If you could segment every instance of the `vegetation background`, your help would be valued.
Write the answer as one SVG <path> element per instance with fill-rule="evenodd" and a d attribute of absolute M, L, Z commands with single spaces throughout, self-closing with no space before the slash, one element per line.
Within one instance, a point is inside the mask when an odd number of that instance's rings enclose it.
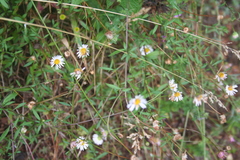
<path fill-rule="evenodd" d="M 239 92 L 229 97 L 225 91 L 225 85 L 240 85 L 239 51 L 240 45 L 238 35 L 240 31 L 240 2 L 236 0 L 168 0 L 164 1 L 156 0 L 65 0 L 57 1 L 31 0 L 0 0 L 0 107 L 0 158 L 20 160 L 25 159 L 49 160 L 66 159 L 149 159 L 187 159 L 205 160 L 222 159 L 240 159 L 240 137 L 240 105 Z M 146 109 L 140 109 L 130 112 L 126 106 L 136 95 L 143 95 L 148 101 Z M 168 84 L 170 79 L 174 79 L 183 95 L 183 100 L 177 102 L 169 100 L 172 94 Z M 89 145 L 87 149 L 83 151 L 71 147 L 71 143 L 80 136 L 84 136 Z M 51 58 L 57 55 L 62 55 L 65 60 L 64 68 L 56 69 L 50 65 Z M 95 145 L 92 140 L 92 136 L 95 132 L 101 136 L 103 129 L 107 134 L 107 138 L 102 145 Z M 77 58 L 78 45 L 88 44 L 90 56 L 83 58 Z M 200 94 L 205 94 L 209 97 L 206 102 L 197 107 L 192 100 Z M 140 48 L 145 45 L 151 45 L 155 50 L 146 56 L 141 55 Z M 227 73 L 227 78 L 221 86 L 214 77 L 220 72 Z M 70 76 L 75 68 L 85 68 L 80 79 Z"/>

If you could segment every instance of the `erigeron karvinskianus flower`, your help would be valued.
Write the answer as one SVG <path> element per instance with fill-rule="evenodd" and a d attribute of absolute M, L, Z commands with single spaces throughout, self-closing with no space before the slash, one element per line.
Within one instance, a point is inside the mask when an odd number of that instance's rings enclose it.
<path fill-rule="evenodd" d="M 93 135 L 92 139 L 95 144 L 98 145 L 102 145 L 103 141 L 102 137 L 97 134 L 93 134 Z"/>
<path fill-rule="evenodd" d="M 21 133 L 24 134 L 27 132 L 27 129 L 24 127 L 21 128 Z"/>
<path fill-rule="evenodd" d="M 88 144 L 85 140 L 85 138 L 80 136 L 81 137 L 77 138 L 77 140 L 75 142 L 76 148 L 81 150 L 82 151 L 86 150 L 88 148 Z"/>
<path fill-rule="evenodd" d="M 169 99 L 172 101 L 176 101 L 177 102 L 182 100 L 183 99 L 182 92 L 178 91 L 175 92 L 174 91 Z"/>
<path fill-rule="evenodd" d="M 227 74 L 223 72 L 219 72 L 215 77 L 216 80 L 217 78 L 218 82 L 220 82 L 226 79 L 227 78 Z"/>
<path fill-rule="evenodd" d="M 174 79 L 170 80 L 169 81 L 169 85 L 170 89 L 174 92 L 176 92 L 178 87 L 178 84 L 174 83 Z"/>
<path fill-rule="evenodd" d="M 153 52 L 153 48 L 149 45 L 144 45 L 146 46 L 142 46 L 140 49 L 141 55 L 145 56 L 146 55 L 152 52 Z"/>
<path fill-rule="evenodd" d="M 235 93 L 239 91 L 238 90 L 234 88 L 237 88 L 239 86 L 235 85 L 230 85 L 232 86 L 227 85 L 226 88 L 226 93 L 231 96 L 234 96 L 232 95 L 237 94 Z"/>
<path fill-rule="evenodd" d="M 65 63 L 64 60 L 64 58 L 60 55 L 59 55 L 52 57 L 52 58 L 50 62 L 52 68 L 53 67 L 55 66 L 56 69 L 59 69 L 63 67 Z"/>
<path fill-rule="evenodd" d="M 205 102 L 207 101 L 207 94 L 202 94 L 194 98 L 193 102 L 196 106 L 200 106 L 202 103 L 202 101 Z"/>
<path fill-rule="evenodd" d="M 80 46 L 79 47 L 77 51 L 77 55 L 79 58 L 83 58 L 89 56 L 89 52 L 88 45 L 84 44 Z"/>
<path fill-rule="evenodd" d="M 147 101 L 148 100 L 144 99 L 144 97 L 140 95 L 136 95 L 138 96 L 135 96 L 135 98 L 131 99 L 128 105 L 127 104 L 127 108 L 131 111 L 135 110 L 134 109 L 138 110 L 139 106 L 140 107 L 144 109 L 146 108 Z"/>
<path fill-rule="evenodd" d="M 70 73 L 71 76 L 76 78 L 77 80 L 80 79 L 81 75 L 83 71 L 84 69 L 85 71 L 85 67 L 81 69 L 79 68 L 77 68 L 73 71 L 75 72 Z"/>

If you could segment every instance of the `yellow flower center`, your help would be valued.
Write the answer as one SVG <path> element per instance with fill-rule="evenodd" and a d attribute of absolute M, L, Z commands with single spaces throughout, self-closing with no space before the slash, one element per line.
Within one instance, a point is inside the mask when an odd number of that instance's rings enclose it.
<path fill-rule="evenodd" d="M 141 101 L 140 99 L 136 99 L 135 101 L 135 105 L 139 105 Z"/>
<path fill-rule="evenodd" d="M 203 96 L 201 95 L 200 94 L 197 98 L 199 101 L 202 100 Z"/>
<path fill-rule="evenodd" d="M 179 92 L 175 92 L 174 95 L 176 97 L 178 97 L 182 94 Z"/>
<path fill-rule="evenodd" d="M 85 49 L 87 48 L 82 48 L 80 51 L 82 55 L 86 55 L 87 50 Z"/>
<path fill-rule="evenodd" d="M 231 86 L 229 86 L 228 89 L 229 91 L 233 91 L 233 87 Z"/>
<path fill-rule="evenodd" d="M 73 71 L 77 74 L 79 74 L 83 71 L 79 68 L 78 68 Z"/>
<path fill-rule="evenodd" d="M 55 59 L 57 60 L 54 60 L 54 64 L 60 64 L 60 60 L 59 59 Z"/>
<path fill-rule="evenodd" d="M 170 85 L 170 89 L 174 89 L 175 87 L 175 85 Z"/>
<path fill-rule="evenodd" d="M 151 50 L 148 48 L 144 48 L 144 52 L 147 53 Z"/>
<path fill-rule="evenodd" d="M 226 75 L 222 72 L 221 72 L 217 75 L 221 78 L 224 78 L 225 76 Z"/>
<path fill-rule="evenodd" d="M 63 21 L 66 17 L 66 15 L 62 14 L 60 16 L 61 21 L 62 19 Z"/>
<path fill-rule="evenodd" d="M 79 27 L 75 27 L 74 30 L 75 32 L 79 32 L 80 30 L 80 28 Z"/>

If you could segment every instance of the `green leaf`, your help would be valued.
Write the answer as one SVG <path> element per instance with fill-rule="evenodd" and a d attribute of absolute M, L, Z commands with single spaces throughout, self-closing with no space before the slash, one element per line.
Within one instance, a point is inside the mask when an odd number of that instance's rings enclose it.
<path fill-rule="evenodd" d="M 211 65 L 214 66 L 222 62 L 222 60 L 220 60 L 218 61 Z"/>
<path fill-rule="evenodd" d="M 27 91 L 31 90 L 31 88 L 17 88 L 16 91 Z"/>
<path fill-rule="evenodd" d="M 10 127 L 10 125 L 2 134 L 0 138 L 0 142 L 5 138 L 9 131 Z"/>
<path fill-rule="evenodd" d="M 67 106 L 71 106 L 71 105 L 65 102 L 58 102 L 61 104 Z"/>
<path fill-rule="evenodd" d="M 121 50 L 117 50 L 110 54 L 109 56 L 112 56 L 124 51 L 126 49 L 119 49 Z"/>
<path fill-rule="evenodd" d="M 5 0 L 0 0 L 0 2 L 5 8 L 9 9 L 9 7 Z"/>
<path fill-rule="evenodd" d="M 10 94 L 3 100 L 3 106 L 5 106 L 10 100 L 15 99 L 15 98 L 17 95 L 18 94 L 14 92 Z"/>
<path fill-rule="evenodd" d="M 155 34 L 157 29 L 158 29 L 158 25 L 155 25 L 154 29 L 150 31 L 150 35 L 154 35 Z"/>
<path fill-rule="evenodd" d="M 122 89 L 117 86 L 112 84 L 110 84 L 106 83 L 107 86 L 113 89 L 119 90 Z"/>
<path fill-rule="evenodd" d="M 41 119 L 39 115 L 38 114 L 35 109 L 32 109 L 32 111 L 35 117 L 39 120 Z"/>
<path fill-rule="evenodd" d="M 122 0 L 120 3 L 120 4 L 123 8 L 129 12 L 134 12 L 135 14 L 135 12 L 139 11 L 142 5 L 141 1 L 143 0 Z"/>
<path fill-rule="evenodd" d="M 79 130 L 78 128 L 78 132 L 81 132 L 82 134 L 82 131 L 84 132 L 87 134 L 89 133 L 88 128 L 87 130 L 84 126 L 78 125 L 80 129 L 83 129 L 81 130 L 83 131 Z"/>
<path fill-rule="evenodd" d="M 108 0 L 106 1 L 107 5 L 107 9 L 108 8 L 116 1 L 112 0 Z"/>
<path fill-rule="evenodd" d="M 154 51 L 146 55 L 146 58 L 152 59 L 156 59 L 159 55 L 159 51 Z"/>
<path fill-rule="evenodd" d="M 25 102 L 21 103 L 15 108 L 15 109 L 19 108 L 25 105 L 27 103 Z"/>
<path fill-rule="evenodd" d="M 29 2 L 27 6 L 26 12 L 28 12 L 32 7 L 32 2 Z"/>
<path fill-rule="evenodd" d="M 100 67 L 100 69 L 111 71 L 114 70 L 114 69 L 106 67 Z"/>
<path fill-rule="evenodd" d="M 82 21 L 80 21 L 80 24 L 87 30 L 89 30 L 89 27 L 86 25 L 87 24 Z"/>
<path fill-rule="evenodd" d="M 109 153 L 105 152 L 101 154 L 97 157 L 95 158 L 98 159 L 99 159 L 107 155 Z"/>
<path fill-rule="evenodd" d="M 23 66 L 25 67 L 29 66 L 34 63 L 33 62 L 33 61 L 32 61 L 28 62 L 28 63 Z"/>

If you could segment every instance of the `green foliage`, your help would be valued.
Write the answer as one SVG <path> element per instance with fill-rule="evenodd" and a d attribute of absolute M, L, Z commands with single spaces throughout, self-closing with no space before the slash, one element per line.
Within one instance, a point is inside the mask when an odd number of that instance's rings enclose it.
<path fill-rule="evenodd" d="M 219 42 L 229 42 L 228 35 L 232 32 L 239 32 L 239 28 L 233 25 L 239 14 L 226 4 L 220 4 L 222 12 L 230 17 L 222 19 L 215 18 L 220 14 L 215 1 L 206 5 L 198 1 L 179 0 L 155 1 L 148 1 L 149 6 L 154 5 L 148 13 L 140 12 L 145 1 L 139 0 L 99 0 L 95 1 L 87 0 L 65 0 L 57 3 L 33 1 L 12 1 L 0 0 L 0 19 L 1 23 L 0 36 L 1 45 L 0 50 L 0 101 L 0 114 L 1 120 L 0 141 L 6 150 L 0 149 L 0 159 L 16 159 L 17 153 L 21 155 L 25 152 L 42 159 L 58 159 L 129 159 L 133 154 L 141 159 L 181 159 L 182 153 L 186 150 L 188 155 L 202 159 L 215 159 L 218 151 L 228 144 L 228 140 L 220 137 L 236 136 L 239 131 L 239 114 L 237 108 L 239 95 L 232 96 L 228 99 L 225 92 L 225 85 L 238 84 L 236 72 L 238 65 L 233 72 L 231 68 L 225 66 L 229 63 L 235 63 L 236 59 L 230 60 L 231 56 L 224 57 L 225 45 Z M 51 58 L 57 55 L 61 55 L 65 61 L 64 67 L 57 69 L 51 66 Z M 84 137 L 89 147 L 80 152 L 73 143 L 80 137 Z M 79 58 L 76 53 L 81 52 L 78 47 L 87 43 L 90 56 Z M 91 136 L 96 133 L 103 137 L 107 135 L 102 145 L 97 146 Z M 228 78 L 220 85 L 215 76 L 220 72 L 228 73 Z M 170 87 L 169 82 L 172 78 L 177 85 L 177 91 L 182 93 L 183 97 L 177 100 L 178 95 Z M 202 94 L 207 94 L 208 99 L 202 99 L 200 107 L 195 105 L 194 98 Z M 142 95 L 147 101 L 146 108 L 138 104 L 137 95 Z M 220 114 L 226 114 L 228 124 L 220 124 Z M 137 109 L 130 112 L 126 107 L 131 101 Z M 149 45 L 154 49 L 148 54 L 148 48 L 141 53 L 140 48 Z M 81 73 L 81 77 L 74 77 L 77 68 L 85 68 Z M 174 140 L 179 133 L 183 140 Z M 233 144 L 232 154 L 237 150 L 237 146 Z M 60 14 L 66 15 L 66 19 L 60 20 Z M 227 110 L 220 105 L 220 101 L 226 106 Z M 235 42 L 232 47 L 240 47 Z M 236 6 L 239 2 L 231 2 Z M 164 7 L 169 8 L 165 13 Z"/>

